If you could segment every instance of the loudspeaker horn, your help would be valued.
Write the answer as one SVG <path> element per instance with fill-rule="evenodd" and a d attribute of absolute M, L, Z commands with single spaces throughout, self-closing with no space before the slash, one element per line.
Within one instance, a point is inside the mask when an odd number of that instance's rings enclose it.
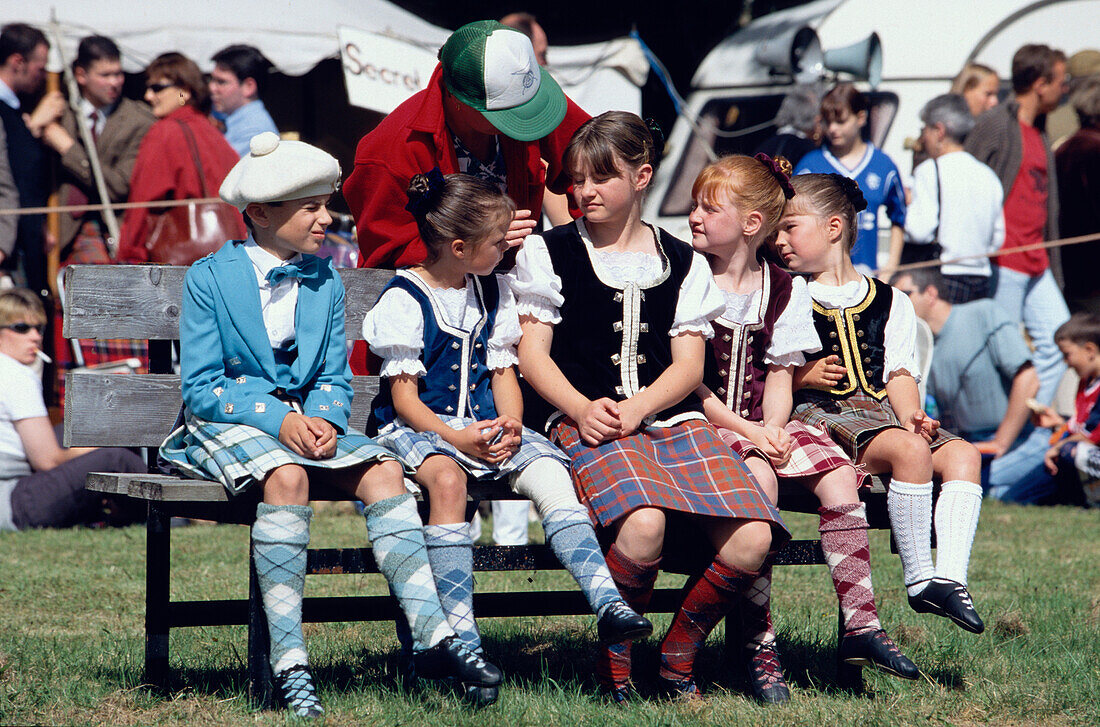
<path fill-rule="evenodd" d="M 760 43 L 754 51 L 754 60 L 770 69 L 773 73 L 789 75 L 798 83 L 811 83 L 819 80 L 824 69 L 821 45 L 816 33 L 810 26 L 802 26 L 787 31 Z"/>
<path fill-rule="evenodd" d="M 872 32 L 866 39 L 850 45 L 838 48 L 826 50 L 824 54 L 824 66 L 832 71 L 849 73 L 858 78 L 866 80 L 874 87 L 878 86 L 882 79 L 882 71 L 883 59 L 881 42 L 877 33 Z"/>

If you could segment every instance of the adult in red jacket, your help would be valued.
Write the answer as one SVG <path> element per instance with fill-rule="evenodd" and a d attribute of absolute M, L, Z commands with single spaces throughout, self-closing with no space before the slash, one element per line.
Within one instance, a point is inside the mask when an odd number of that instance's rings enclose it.
<path fill-rule="evenodd" d="M 544 187 L 563 194 L 569 182 L 560 158 L 574 131 L 589 118 L 538 65 L 530 40 L 520 32 L 493 21 L 477 21 L 455 31 L 441 49 L 441 59 L 426 88 L 405 101 L 359 142 L 353 170 L 342 190 L 357 223 L 361 267 L 398 267 L 421 262 L 426 254 L 412 215 L 404 209 L 410 177 L 438 166 L 444 174 L 464 172 L 487 176 L 495 158 L 503 163 L 503 174 L 496 177 L 520 210 L 509 237 L 519 242 L 534 226 L 534 218 L 540 214 Z"/>
<path fill-rule="evenodd" d="M 155 58 L 146 70 L 146 90 L 145 97 L 158 121 L 152 125 L 142 141 L 131 177 L 129 201 L 136 202 L 203 197 L 203 188 L 188 136 L 194 139 L 205 180 L 205 189 L 208 196 L 214 197 L 226 175 L 240 158 L 207 116 L 209 105 L 207 88 L 200 70 L 194 62 L 179 53 L 167 53 Z M 118 259 L 125 262 L 148 262 L 146 242 L 156 223 L 158 210 L 154 208 L 135 208 L 127 211 L 120 232 Z M 246 232 L 242 220 L 233 236 L 243 238 Z"/>

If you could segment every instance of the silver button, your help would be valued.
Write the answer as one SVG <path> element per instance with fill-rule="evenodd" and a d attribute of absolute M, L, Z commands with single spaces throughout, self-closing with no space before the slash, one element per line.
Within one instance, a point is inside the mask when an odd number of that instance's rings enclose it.
<path fill-rule="evenodd" d="M 455 371 L 459 370 L 460 366 L 457 364 L 452 364 L 451 368 L 454 372 Z"/>
<path fill-rule="evenodd" d="M 716 390 L 718 394 L 723 395 L 726 393 L 726 389 L 724 387 L 720 387 Z"/>
<path fill-rule="evenodd" d="M 748 416 L 750 412 L 749 411 L 747 408 L 741 410 L 741 415 L 744 416 Z"/>
<path fill-rule="evenodd" d="M 617 353 L 611 356 L 611 362 L 616 365 L 620 364 L 621 359 L 621 355 Z"/>
<path fill-rule="evenodd" d="M 724 334 L 723 337 L 723 341 L 724 341 L 728 342 L 732 340 L 732 338 L 730 334 Z"/>
<path fill-rule="evenodd" d="M 643 332 L 648 332 L 649 330 L 649 324 L 647 323 L 641 323 L 640 326 L 640 331 Z"/>
<path fill-rule="evenodd" d="M 720 369 L 719 371 L 719 375 L 724 377 L 728 374 L 728 370 L 724 369 Z"/>
<path fill-rule="evenodd" d="M 637 357 L 637 362 L 640 364 L 645 364 L 647 359 L 645 355 L 640 353 Z"/>
<path fill-rule="evenodd" d="M 617 332 L 621 332 L 623 329 L 623 325 L 622 321 L 617 321 L 613 323 L 613 331 Z"/>
<path fill-rule="evenodd" d="M 752 374 L 750 373 L 745 375 L 745 381 L 752 381 Z"/>
<path fill-rule="evenodd" d="M 455 341 L 451 343 L 452 347 L 452 348 L 457 350 L 461 347 L 459 343 Z"/>
<path fill-rule="evenodd" d="M 453 411 L 453 407 L 449 405 L 445 407 L 445 411 L 448 412 L 448 413 Z"/>
<path fill-rule="evenodd" d="M 478 411 L 480 410 L 480 406 L 478 405 L 474 405 L 473 409 L 476 411 Z"/>
<path fill-rule="evenodd" d="M 453 384 L 449 385 L 448 386 L 448 390 L 453 391 L 457 390 L 456 389 L 456 386 Z"/>

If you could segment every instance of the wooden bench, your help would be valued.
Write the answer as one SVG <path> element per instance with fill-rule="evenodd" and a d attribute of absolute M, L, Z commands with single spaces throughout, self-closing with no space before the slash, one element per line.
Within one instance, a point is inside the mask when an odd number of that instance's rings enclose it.
<path fill-rule="evenodd" d="M 181 403 L 179 376 L 172 373 L 172 341 L 177 340 L 183 280 L 187 268 L 149 265 L 76 265 L 65 268 L 64 336 L 71 339 L 148 339 L 151 373 L 136 375 L 73 372 L 67 375 L 64 432 L 65 446 L 148 447 L 151 458 L 173 425 Z M 157 474 L 93 473 L 86 486 L 92 490 L 144 500 L 148 503 L 146 570 L 145 681 L 160 688 L 167 685 L 170 630 L 181 627 L 247 624 L 251 694 L 262 706 L 271 701 L 266 624 L 251 558 L 248 600 L 171 601 L 170 519 L 180 517 L 252 525 L 260 489 L 232 498 L 219 483 Z M 475 594 L 475 611 L 479 617 L 577 615 L 591 612 L 579 590 Z M 305 598 L 302 615 L 306 622 L 391 620 L 398 614 L 396 603 L 388 596 Z M 477 571 L 549 570 L 562 568 L 547 545 L 527 546 L 478 546 L 473 553 Z M 384 270 L 346 269 L 340 271 L 347 290 L 347 339 L 359 340 L 362 318 L 393 273 Z M 309 549 L 308 575 L 377 573 L 369 547 Z M 812 565 L 825 563 L 818 540 L 791 541 L 775 556 L 775 565 Z M 375 377 L 355 377 L 351 425 L 362 430 L 380 381 Z M 889 528 L 881 481 L 865 496 L 871 528 Z M 482 500 L 518 499 L 505 485 L 470 483 L 470 508 Z M 781 504 L 784 510 L 816 513 L 817 501 L 799 487 L 781 492 Z M 679 589 L 659 589 L 654 595 L 650 612 L 672 612 L 679 606 Z M 861 668 L 838 664 L 838 680 L 852 690 L 862 689 Z M 314 500 L 347 500 L 344 494 L 313 489 Z M 677 565 L 666 560 L 666 569 L 677 573 Z M 727 638 L 736 637 L 736 629 L 727 629 Z"/>

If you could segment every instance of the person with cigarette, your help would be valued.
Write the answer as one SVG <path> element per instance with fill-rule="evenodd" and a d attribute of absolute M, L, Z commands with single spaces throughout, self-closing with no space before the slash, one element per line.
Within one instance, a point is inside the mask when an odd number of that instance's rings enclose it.
<path fill-rule="evenodd" d="M 0 530 L 23 530 L 35 528 L 62 528 L 80 525 L 124 524 L 135 519 L 122 502 L 85 489 L 84 484 L 88 473 L 98 471 L 139 473 L 147 471 L 143 460 L 131 451 L 117 448 L 67 448 L 60 446 L 47 414 L 40 380 L 31 367 L 37 359 L 49 360 L 41 350 L 47 317 L 38 294 L 24 288 L 15 288 L 0 293 Z"/>

